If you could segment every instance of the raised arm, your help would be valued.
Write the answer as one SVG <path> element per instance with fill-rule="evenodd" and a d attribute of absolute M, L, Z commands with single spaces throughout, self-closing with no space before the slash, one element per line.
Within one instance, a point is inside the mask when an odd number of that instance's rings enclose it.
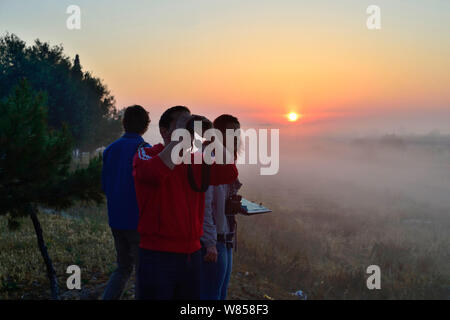
<path fill-rule="evenodd" d="M 133 175 L 136 180 L 144 182 L 148 184 L 156 186 L 160 184 L 171 172 L 171 170 L 168 166 L 164 164 L 159 155 L 152 157 L 145 153 L 146 148 L 141 148 L 134 157 L 133 164 Z"/>

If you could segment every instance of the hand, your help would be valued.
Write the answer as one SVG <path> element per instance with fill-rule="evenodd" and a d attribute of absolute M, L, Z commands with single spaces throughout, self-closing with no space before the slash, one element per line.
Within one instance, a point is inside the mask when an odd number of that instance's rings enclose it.
<path fill-rule="evenodd" d="M 181 136 L 179 141 L 175 141 L 173 140 L 168 144 L 164 147 L 164 149 L 160 152 L 158 156 L 169 169 L 173 170 L 175 166 L 175 163 L 173 162 L 171 157 L 173 148 L 178 145 L 182 138 L 181 139 Z M 175 124 L 175 125 L 172 122 L 170 132 L 174 133 L 173 132 L 173 130 L 180 129 L 185 129 L 186 127 L 187 122 L 191 119 L 192 116 L 188 113 L 186 112 L 182 112 L 184 113 L 180 114 Z M 174 126 L 176 127 L 174 129 L 173 126 Z"/>
<path fill-rule="evenodd" d="M 218 253 L 217 250 L 216 246 L 211 246 L 213 247 L 207 247 L 206 249 L 206 253 L 204 257 L 204 261 L 209 262 L 217 262 Z"/>

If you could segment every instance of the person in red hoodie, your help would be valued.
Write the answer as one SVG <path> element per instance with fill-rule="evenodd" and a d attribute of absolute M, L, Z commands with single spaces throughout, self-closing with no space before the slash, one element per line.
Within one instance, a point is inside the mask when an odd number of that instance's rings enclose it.
<path fill-rule="evenodd" d="M 145 300 L 169 300 L 176 299 L 191 300 L 200 299 L 200 285 L 202 260 L 200 239 L 203 234 L 203 223 L 205 203 L 205 192 L 194 191 L 188 179 L 188 165 L 183 163 L 176 165 L 171 156 L 173 148 L 180 142 L 172 140 L 172 132 L 176 129 L 185 129 L 187 122 L 192 118 L 189 109 L 183 106 L 175 106 L 165 111 L 161 117 L 159 124 L 160 131 L 165 144 L 158 144 L 152 147 L 141 147 L 133 159 L 133 172 L 139 211 L 138 231 L 140 236 L 139 257 L 137 276 L 138 290 L 138 299 Z M 238 173 L 235 164 L 218 164 L 214 163 L 210 166 L 209 185 L 229 184 L 237 179 Z M 202 181 L 203 164 L 191 164 L 194 179 L 197 185 Z"/>

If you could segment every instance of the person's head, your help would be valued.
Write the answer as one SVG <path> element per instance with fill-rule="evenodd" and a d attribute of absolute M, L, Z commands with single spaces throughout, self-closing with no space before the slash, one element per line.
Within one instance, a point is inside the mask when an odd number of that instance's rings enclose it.
<path fill-rule="evenodd" d="M 223 142 L 224 146 L 231 146 L 232 142 L 234 146 L 234 155 L 236 159 L 237 155 L 237 154 L 239 146 L 239 138 L 236 136 L 234 136 L 234 142 L 228 141 L 227 142 L 228 138 L 225 131 L 228 129 L 236 130 L 240 129 L 240 124 L 239 120 L 235 117 L 231 115 L 227 114 L 223 114 L 215 119 L 213 122 L 213 127 L 221 132 L 224 140 Z"/>
<path fill-rule="evenodd" d="M 171 136 L 176 127 L 177 121 L 180 115 L 186 114 L 190 115 L 190 111 L 187 107 L 183 106 L 175 106 L 166 110 L 162 115 L 159 121 L 159 126 L 160 132 L 165 144 L 168 144 L 171 140 Z"/>
<path fill-rule="evenodd" d="M 133 105 L 126 108 L 123 117 L 122 122 L 124 129 L 126 133 L 134 133 L 142 135 L 146 132 L 150 123 L 149 113 L 141 106 L 137 105 Z"/>

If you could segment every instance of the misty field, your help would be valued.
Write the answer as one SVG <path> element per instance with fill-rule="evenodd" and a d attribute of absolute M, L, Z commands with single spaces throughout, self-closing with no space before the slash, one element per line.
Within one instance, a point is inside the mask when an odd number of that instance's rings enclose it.
<path fill-rule="evenodd" d="M 280 162 L 280 172 L 276 177 L 258 176 L 253 169 L 241 171 L 241 178 L 245 183 L 243 193 L 250 199 L 261 201 L 275 211 L 271 214 L 259 217 L 244 217 L 240 219 L 240 250 L 238 258 L 268 276 L 281 287 L 290 292 L 301 289 L 312 299 L 450 299 L 450 137 L 435 135 L 404 137 L 389 135 L 377 138 L 340 140 L 285 141 Z M 381 290 L 368 290 L 366 284 L 366 267 L 377 264 L 381 269 Z"/>
<path fill-rule="evenodd" d="M 317 203 L 301 204 L 296 210 L 272 204 L 275 212 L 270 216 L 254 218 L 244 217 L 240 219 L 240 239 L 237 260 L 250 266 L 288 292 L 292 292 L 301 289 L 312 299 L 450 299 L 450 241 L 449 236 L 450 220 L 447 212 L 429 214 L 426 208 L 411 206 L 383 212 L 367 212 L 363 215 L 331 204 Z M 368 290 L 366 286 L 366 268 L 374 264 L 381 268 L 381 290 Z"/>
<path fill-rule="evenodd" d="M 244 185 L 242 193 L 248 199 L 260 202 L 273 209 L 273 213 L 257 216 L 238 216 L 238 242 L 229 294 L 229 299 L 299 299 L 291 293 L 301 289 L 311 299 L 450 299 L 450 159 L 447 146 L 440 144 L 401 143 L 391 137 L 385 141 L 353 141 L 349 143 L 324 143 L 304 144 L 296 149 L 283 147 L 279 174 L 275 176 L 258 176 L 256 168 L 240 167 L 240 178 Z M 98 299 L 110 273 L 114 270 L 114 251 L 112 237 L 108 227 L 105 207 L 80 206 L 61 214 L 41 213 L 40 216 L 50 254 L 54 261 L 64 299 Z M 0 218 L 0 299 L 32 299 L 49 297 L 48 286 L 43 263 L 37 247 L 31 221 L 24 219 L 21 230 L 8 232 L 5 218 Z M 67 292 L 65 286 L 67 265 L 78 264 L 82 270 L 82 292 Z M 366 267 L 377 264 L 381 270 L 381 290 L 368 290 L 366 284 Z M 134 292 L 131 282 L 124 298 L 132 300 Z"/>

